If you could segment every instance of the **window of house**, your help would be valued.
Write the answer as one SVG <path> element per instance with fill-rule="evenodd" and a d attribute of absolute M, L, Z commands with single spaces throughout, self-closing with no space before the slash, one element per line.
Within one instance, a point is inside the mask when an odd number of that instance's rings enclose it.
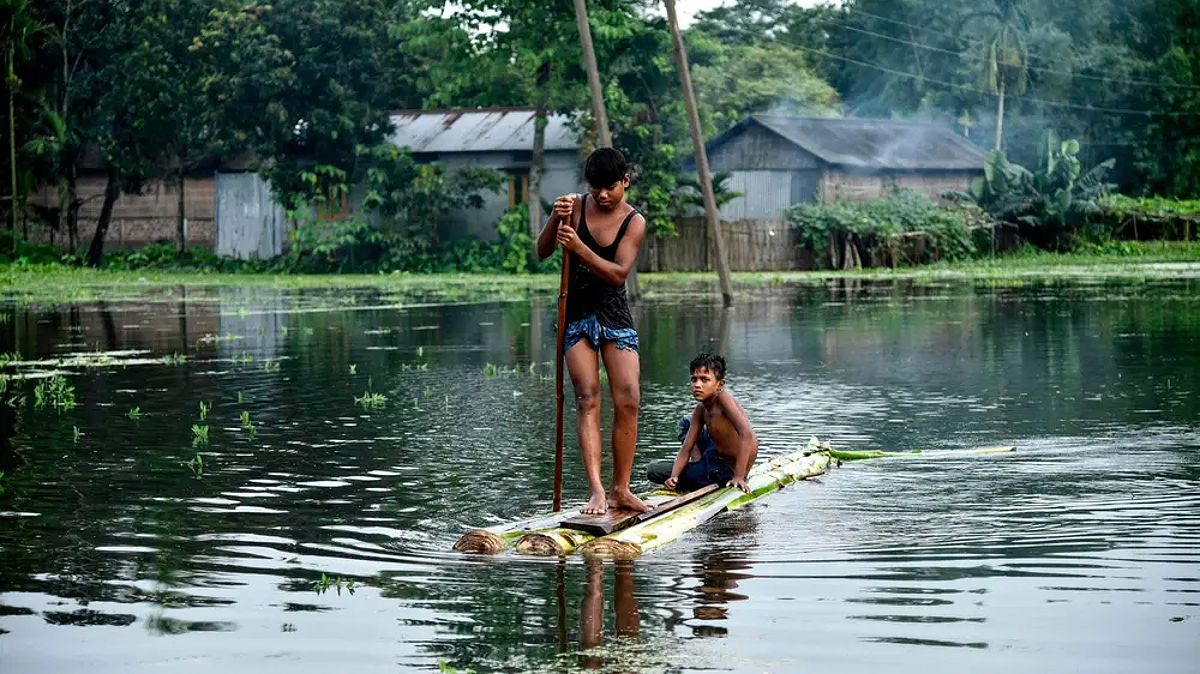
<path fill-rule="evenodd" d="M 324 204 L 317 207 L 317 218 L 321 221 L 340 221 L 347 220 L 349 216 L 349 197 L 348 193 L 344 192 L 339 195 L 331 195 L 329 200 Z"/>
<path fill-rule="evenodd" d="M 529 191 L 529 177 L 527 172 L 522 171 L 520 172 L 510 172 L 508 182 L 508 206 L 511 208 L 515 206 L 526 202 Z"/>

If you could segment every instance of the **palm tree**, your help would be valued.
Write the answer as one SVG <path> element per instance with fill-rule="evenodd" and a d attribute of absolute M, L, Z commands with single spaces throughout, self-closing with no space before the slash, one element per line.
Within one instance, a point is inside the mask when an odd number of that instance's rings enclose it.
<path fill-rule="evenodd" d="M 1001 151 L 1006 97 L 1020 95 L 1027 90 L 1029 77 L 1028 52 L 1025 38 L 1030 28 L 1030 21 L 1022 0 L 992 0 L 992 7 L 968 13 L 959 23 L 958 32 L 961 38 L 962 32 L 972 25 L 978 25 L 984 36 L 983 40 L 969 40 L 979 51 L 982 64 L 981 76 L 985 87 L 997 95 L 996 127 L 994 149 Z"/>

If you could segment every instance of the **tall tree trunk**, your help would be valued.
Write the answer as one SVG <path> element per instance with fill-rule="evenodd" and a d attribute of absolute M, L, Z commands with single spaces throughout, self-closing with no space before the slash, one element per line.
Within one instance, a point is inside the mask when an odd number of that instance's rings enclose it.
<path fill-rule="evenodd" d="M 536 239 L 543 223 L 541 195 L 541 185 L 544 167 L 545 129 L 548 122 L 547 114 L 548 82 L 552 63 L 548 59 L 539 67 L 537 80 L 534 134 L 527 196 L 528 224 L 530 235 Z"/>
<path fill-rule="evenodd" d="M 86 264 L 97 269 L 100 265 L 102 260 L 105 237 L 111 222 L 113 208 L 120 191 L 118 184 L 117 170 L 110 166 L 102 206 L 96 229 L 87 253 Z"/>
<path fill-rule="evenodd" d="M 7 70 L 6 87 L 8 91 L 8 126 L 10 165 L 9 171 L 11 179 L 10 186 L 10 231 L 14 256 L 17 248 L 17 208 L 18 204 L 17 189 L 17 176 L 14 105 L 15 75 L 14 69 L 15 45 L 10 41 L 7 56 Z M 15 32 L 15 12 L 10 22 Z M 15 33 L 10 33 L 15 38 Z"/>
<path fill-rule="evenodd" d="M 592 102 L 592 107 L 598 141 L 601 147 L 612 147 L 613 143 L 607 115 L 587 13 L 586 0 L 574 0 L 574 7 Z M 637 261 L 626 278 L 626 289 L 629 299 L 634 302 L 641 298 L 637 270 Z"/>
<path fill-rule="evenodd" d="M 574 0 L 574 7 L 592 102 L 592 109 L 598 141 L 601 147 L 612 147 L 612 139 L 602 91 L 586 7 L 586 0 Z"/>
<path fill-rule="evenodd" d="M 1002 149 L 1003 126 L 1005 102 L 1005 81 L 1002 75 L 999 79 L 996 129 L 995 136 L 994 149 L 998 151 Z"/>
<path fill-rule="evenodd" d="M 177 255 L 182 256 L 185 251 L 186 245 L 186 224 L 185 201 L 185 176 L 182 159 L 177 174 L 177 190 L 178 194 L 177 203 L 177 219 L 176 223 L 177 245 Z"/>
<path fill-rule="evenodd" d="M 732 306 L 733 298 L 731 280 L 721 234 L 715 197 L 693 88 L 686 54 L 678 24 L 674 0 L 664 0 L 685 102 L 706 215 L 706 221 L 716 258 L 716 262 L 724 306 Z"/>
<path fill-rule="evenodd" d="M 67 171 L 62 188 L 60 190 L 60 220 L 67 232 L 70 251 L 71 255 L 76 253 L 80 244 L 78 228 L 78 217 L 76 163 L 76 158 L 71 158 L 67 167 Z"/>

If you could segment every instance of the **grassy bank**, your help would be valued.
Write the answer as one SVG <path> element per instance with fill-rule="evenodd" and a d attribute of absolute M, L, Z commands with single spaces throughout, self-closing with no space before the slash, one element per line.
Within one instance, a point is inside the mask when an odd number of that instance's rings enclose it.
<path fill-rule="evenodd" d="M 253 273 L 213 273 L 205 271 L 93 270 L 56 265 L 0 267 L 0 299 L 20 303 L 49 303 L 134 300 L 166 301 L 183 299 L 200 300 L 225 288 L 256 289 L 356 297 L 361 290 L 398 302 L 442 302 L 517 299 L 540 293 L 552 295 L 557 290 L 558 276 L 551 274 L 520 275 L 500 274 L 370 274 L 314 275 Z M 1121 243 L 1119 247 L 1072 253 L 1053 253 L 1031 250 L 990 258 L 917 267 L 847 271 L 742 272 L 733 274 L 735 290 L 750 291 L 772 286 L 813 284 L 836 278 L 933 280 L 950 279 L 1006 280 L 1105 277 L 1152 278 L 1200 277 L 1200 242 Z M 640 274 L 643 292 L 648 295 L 715 292 L 716 276 L 713 272 Z"/>

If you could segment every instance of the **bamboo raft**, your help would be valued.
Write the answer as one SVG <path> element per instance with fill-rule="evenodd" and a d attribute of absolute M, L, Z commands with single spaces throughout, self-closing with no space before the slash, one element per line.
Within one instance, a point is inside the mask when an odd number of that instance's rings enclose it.
<path fill-rule="evenodd" d="M 675 540 L 687 532 L 723 512 L 736 509 L 789 484 L 826 473 L 835 461 L 828 444 L 812 439 L 805 449 L 775 458 L 754 467 L 747 478 L 748 494 L 730 486 L 712 490 L 668 512 L 648 518 L 622 530 L 602 536 L 562 526 L 563 521 L 580 517 L 580 509 L 541 515 L 514 522 L 468 531 L 453 545 L 456 551 L 489 554 L 496 554 L 510 549 L 517 554 L 560 556 L 577 552 L 591 557 L 631 558 Z M 663 506 L 680 495 L 667 491 L 657 491 L 642 496 L 650 505 Z"/>
<path fill-rule="evenodd" d="M 508 550 L 518 554 L 548 556 L 564 556 L 576 552 L 591 557 L 629 559 L 671 542 L 723 512 L 737 509 L 792 483 L 826 473 L 831 468 L 848 461 L 946 455 L 985 455 L 1012 452 L 1016 447 L 1002 446 L 963 450 L 944 450 L 926 453 L 919 451 L 902 452 L 837 450 L 813 437 L 805 449 L 774 458 L 753 468 L 748 477 L 749 494 L 732 487 L 720 488 L 696 495 L 670 511 L 637 518 L 633 526 L 602 536 L 562 526 L 565 521 L 581 518 L 580 509 L 544 514 L 512 522 L 469 531 L 454 544 L 454 551 L 495 555 Z M 681 497 L 674 492 L 659 490 L 640 496 L 649 504 L 664 508 Z"/>

